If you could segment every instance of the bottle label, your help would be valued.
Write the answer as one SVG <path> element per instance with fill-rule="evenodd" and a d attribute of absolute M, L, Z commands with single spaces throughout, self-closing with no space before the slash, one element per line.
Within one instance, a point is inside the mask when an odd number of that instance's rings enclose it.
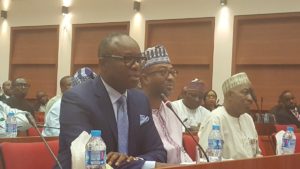
<path fill-rule="evenodd" d="M 291 140 L 290 141 L 290 146 L 295 147 L 296 145 L 296 141 L 297 140 L 293 139 Z"/>
<path fill-rule="evenodd" d="M 86 152 L 86 165 L 104 165 L 106 162 L 106 152 L 105 150 L 101 151 L 93 151 L 89 150 L 87 151 Z"/>
<path fill-rule="evenodd" d="M 223 141 L 224 140 L 218 139 L 208 139 L 208 147 L 212 149 L 222 149 Z"/>
<path fill-rule="evenodd" d="M 282 143 L 282 147 L 286 148 L 295 147 L 296 141 L 295 139 L 291 139 L 283 138 Z"/>
<path fill-rule="evenodd" d="M 6 132 L 9 133 L 16 133 L 17 131 L 17 124 L 15 123 L 6 123 Z"/>

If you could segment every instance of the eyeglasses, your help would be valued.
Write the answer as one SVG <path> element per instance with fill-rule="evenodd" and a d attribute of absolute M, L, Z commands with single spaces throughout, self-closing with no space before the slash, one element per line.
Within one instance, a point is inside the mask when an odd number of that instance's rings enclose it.
<path fill-rule="evenodd" d="M 203 94 L 201 93 L 197 94 L 199 93 L 193 93 L 187 92 L 186 95 L 190 97 L 196 99 L 197 97 L 200 101 L 201 100 L 203 99 Z"/>
<path fill-rule="evenodd" d="M 19 87 L 28 88 L 30 87 L 30 84 L 24 83 L 16 83 L 15 86 L 16 87 L 21 88 Z"/>
<path fill-rule="evenodd" d="M 170 74 L 174 77 L 177 77 L 178 73 L 179 72 L 174 69 L 162 69 L 160 70 L 147 73 L 150 74 L 159 74 L 165 78 L 167 78 Z"/>
<path fill-rule="evenodd" d="M 102 59 L 105 58 L 111 58 L 121 60 L 123 60 L 124 64 L 129 67 L 131 67 L 136 63 L 137 63 L 141 66 L 143 67 L 145 64 L 147 60 L 147 58 L 142 56 L 124 56 L 113 55 L 105 57 L 101 57 Z"/>

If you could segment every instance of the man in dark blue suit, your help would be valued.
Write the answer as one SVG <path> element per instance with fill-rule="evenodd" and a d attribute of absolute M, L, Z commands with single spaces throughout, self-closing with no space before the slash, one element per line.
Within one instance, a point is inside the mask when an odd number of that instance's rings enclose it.
<path fill-rule="evenodd" d="M 84 130 L 89 133 L 91 129 L 101 130 L 103 139 L 107 147 L 107 162 L 117 168 L 128 168 L 132 169 L 147 168 L 153 168 L 160 164 L 155 162 L 166 162 L 166 152 L 153 122 L 151 114 L 151 110 L 147 98 L 138 90 L 134 89 L 139 81 L 140 69 L 145 60 L 140 53 L 140 49 L 136 41 L 127 35 L 119 33 L 115 33 L 110 35 L 103 40 L 99 48 L 100 76 L 95 79 L 77 86 L 64 93 L 61 105 L 60 123 L 61 129 L 59 137 L 59 160 L 62 164 L 63 169 L 71 169 L 71 155 L 70 148 L 71 142 L 79 136 Z M 120 97 L 124 97 L 127 103 L 125 107 L 127 111 L 125 120 L 123 124 L 119 124 L 118 114 L 118 101 Z"/>

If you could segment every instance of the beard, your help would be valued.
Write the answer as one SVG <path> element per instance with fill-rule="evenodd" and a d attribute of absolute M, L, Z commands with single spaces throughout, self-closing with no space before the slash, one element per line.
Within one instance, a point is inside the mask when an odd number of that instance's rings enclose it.
<path fill-rule="evenodd" d="M 165 96 L 169 97 L 171 93 L 171 91 L 165 88 L 159 87 L 157 86 L 152 88 L 152 92 L 150 93 L 154 93 L 152 94 L 158 97 L 161 97 L 162 92 Z"/>

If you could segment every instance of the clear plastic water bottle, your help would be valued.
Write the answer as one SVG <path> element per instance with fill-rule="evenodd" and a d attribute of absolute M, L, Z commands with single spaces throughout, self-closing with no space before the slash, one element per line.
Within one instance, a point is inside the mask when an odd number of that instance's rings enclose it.
<path fill-rule="evenodd" d="M 6 121 L 6 137 L 17 137 L 17 121 L 15 116 L 13 112 L 9 112 L 11 113 L 8 113 Z"/>
<path fill-rule="evenodd" d="M 91 137 L 87 144 L 86 144 L 85 163 L 86 169 L 105 169 L 106 161 L 106 146 L 102 138 L 101 137 L 101 130 L 92 130 L 91 133 Z"/>
<path fill-rule="evenodd" d="M 220 131 L 220 126 L 214 124 L 212 127 L 212 131 L 210 133 L 208 137 L 208 143 L 207 154 L 209 158 L 209 161 L 212 162 L 221 161 L 222 159 L 222 158 L 223 140 Z"/>
<path fill-rule="evenodd" d="M 294 132 L 294 128 L 289 126 L 288 125 L 287 130 L 284 134 L 282 140 L 282 153 L 285 154 L 293 154 L 295 151 L 296 142 L 296 138 Z"/>

